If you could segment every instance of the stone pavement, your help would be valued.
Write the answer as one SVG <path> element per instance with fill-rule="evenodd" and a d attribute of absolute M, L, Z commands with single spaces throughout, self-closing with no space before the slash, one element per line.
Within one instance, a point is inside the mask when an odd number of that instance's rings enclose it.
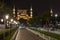
<path fill-rule="evenodd" d="M 20 29 L 19 28 L 18 33 L 15 40 L 45 40 L 43 39 L 37 35 L 36 35 L 30 31 L 29 31 L 26 29 Z"/>

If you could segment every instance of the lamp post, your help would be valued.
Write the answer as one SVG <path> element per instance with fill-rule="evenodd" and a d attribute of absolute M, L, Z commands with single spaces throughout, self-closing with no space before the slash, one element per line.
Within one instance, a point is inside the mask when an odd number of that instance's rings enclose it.
<path fill-rule="evenodd" d="M 55 14 L 55 18 L 56 17 L 59 15 Z"/>
<path fill-rule="evenodd" d="M 6 15 L 5 18 L 8 19 L 9 17 L 9 15 Z"/>
<path fill-rule="evenodd" d="M 11 28 L 13 24 L 12 24 L 14 20 L 12 19 L 10 20 L 11 24 L 10 22 L 10 28 Z"/>
<path fill-rule="evenodd" d="M 9 15 L 7 15 L 5 16 L 6 24 L 6 28 L 8 25 L 8 21 Z"/>
<path fill-rule="evenodd" d="M 59 15 L 55 14 L 55 20 L 56 24 L 57 22 L 56 19 L 57 21 L 57 16 Z"/>
<path fill-rule="evenodd" d="M 1 19 L 1 23 L 2 22 L 5 20 Z"/>
<path fill-rule="evenodd" d="M 9 16 L 10 15 L 7 15 L 5 16 L 6 20 L 6 26 L 10 25 L 9 21 L 8 22 Z M 11 28 L 10 27 L 12 26 L 9 26 L 9 35 L 11 35 Z M 13 20 L 12 18 L 10 21 L 12 22 Z M 9 23 L 9 24 L 8 25 L 8 23 Z"/>
<path fill-rule="evenodd" d="M 9 20 L 12 22 L 13 22 L 13 19 Z"/>
<path fill-rule="evenodd" d="M 4 30 L 6 30 L 5 29 L 7 26 L 7 21 L 9 17 L 9 15 L 5 15 L 4 18 L 4 23 L 5 27 Z M 5 40 L 5 31 L 4 31 L 3 38 L 3 40 Z M 1 22 L 3 22 L 3 19 L 1 19 Z"/>

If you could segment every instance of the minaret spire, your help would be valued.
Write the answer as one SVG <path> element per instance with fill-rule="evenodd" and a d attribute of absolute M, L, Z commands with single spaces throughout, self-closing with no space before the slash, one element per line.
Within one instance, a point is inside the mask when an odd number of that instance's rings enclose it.
<path fill-rule="evenodd" d="M 51 16 L 53 16 L 53 10 L 52 9 L 50 10 Z"/>
<path fill-rule="evenodd" d="M 15 4 L 13 7 L 13 14 L 15 18 L 15 10 L 16 12 L 15 8 Z"/>
<path fill-rule="evenodd" d="M 30 8 L 30 16 L 32 19 L 32 5 Z"/>

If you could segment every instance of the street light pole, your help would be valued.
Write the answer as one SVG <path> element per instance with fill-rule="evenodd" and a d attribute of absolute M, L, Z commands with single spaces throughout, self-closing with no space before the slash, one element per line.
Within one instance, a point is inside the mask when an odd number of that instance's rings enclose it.
<path fill-rule="evenodd" d="M 56 19 L 58 15 L 56 13 L 55 16 L 55 20 L 56 24 L 58 22 L 56 20 L 58 19 Z"/>
<path fill-rule="evenodd" d="M 4 18 L 4 22 L 5 28 L 4 29 L 3 40 L 5 40 L 5 29 L 7 25 L 7 20 L 9 17 L 9 15 L 5 15 Z M 1 21 L 3 21 L 2 19 Z"/>
<path fill-rule="evenodd" d="M 6 28 L 8 25 L 7 26 L 8 22 L 9 15 L 7 15 L 5 16 L 6 20 Z"/>
<path fill-rule="evenodd" d="M 55 18 L 56 17 L 59 15 L 55 14 Z"/>

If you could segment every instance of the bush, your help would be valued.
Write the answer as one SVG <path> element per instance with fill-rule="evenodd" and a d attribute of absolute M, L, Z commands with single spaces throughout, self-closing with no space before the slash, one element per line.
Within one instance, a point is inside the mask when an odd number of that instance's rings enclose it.
<path fill-rule="evenodd" d="M 17 28 L 16 28 L 9 30 L 9 29 L 3 32 L 0 32 L 0 40 L 6 40 L 10 40 L 10 39 L 13 35 L 15 32 Z M 5 35 L 5 39 L 4 38 Z"/>
<path fill-rule="evenodd" d="M 56 39 L 60 40 L 60 35 L 58 34 L 48 32 L 35 29 L 31 29 L 34 30 L 46 35 Z"/>

